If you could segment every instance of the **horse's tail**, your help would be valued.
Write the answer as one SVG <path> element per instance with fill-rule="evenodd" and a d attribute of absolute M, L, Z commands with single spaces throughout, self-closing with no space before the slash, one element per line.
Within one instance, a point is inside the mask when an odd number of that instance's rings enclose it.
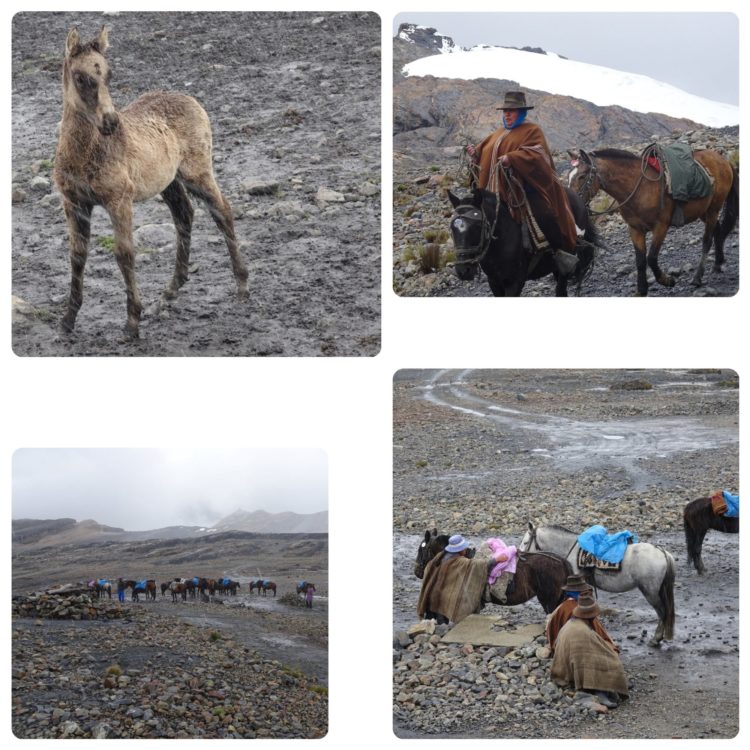
<path fill-rule="evenodd" d="M 659 592 L 659 598 L 661 606 L 660 616 L 664 625 L 663 636 L 665 640 L 673 640 L 675 615 L 674 594 L 675 568 L 674 559 L 668 551 L 662 549 L 667 566 L 667 570 L 660 587 Z"/>
<path fill-rule="evenodd" d="M 732 167 L 733 176 L 732 183 L 729 193 L 725 201 L 719 225 L 722 236 L 725 237 L 733 230 L 739 217 L 739 172 L 736 167 Z"/>

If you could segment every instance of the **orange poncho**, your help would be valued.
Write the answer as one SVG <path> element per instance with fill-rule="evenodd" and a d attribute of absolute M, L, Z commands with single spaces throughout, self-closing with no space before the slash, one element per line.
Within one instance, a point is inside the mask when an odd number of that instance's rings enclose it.
<path fill-rule="evenodd" d="M 567 196 L 555 173 L 552 156 L 541 127 L 534 123 L 524 122 L 513 130 L 498 129 L 476 146 L 479 168 L 477 187 L 499 193 L 502 200 L 512 208 L 517 201 L 508 196 L 504 180 L 499 176 L 497 167 L 500 157 L 506 155 L 515 176 L 542 196 L 559 226 L 565 242 L 564 250 L 573 251 L 577 240 L 575 221 L 569 206 Z M 514 215 L 515 220 L 520 221 L 522 217 Z"/>

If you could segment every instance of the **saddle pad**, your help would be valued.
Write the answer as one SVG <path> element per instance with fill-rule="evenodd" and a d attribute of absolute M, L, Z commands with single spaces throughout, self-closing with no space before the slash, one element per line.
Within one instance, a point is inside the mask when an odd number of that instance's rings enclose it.
<path fill-rule="evenodd" d="M 596 557 L 591 553 L 579 547 L 578 554 L 577 564 L 579 568 L 596 568 L 601 570 L 616 571 L 620 571 L 622 567 L 622 562 L 611 563 Z"/>
<path fill-rule="evenodd" d="M 711 195 L 713 188 L 711 177 L 702 165 L 694 160 L 691 147 L 687 144 L 676 143 L 662 149 L 666 161 L 668 181 L 668 188 L 675 200 L 686 201 Z"/>
<path fill-rule="evenodd" d="M 726 512 L 728 508 L 727 504 L 723 497 L 722 493 L 717 493 L 711 497 L 711 502 L 712 510 L 715 515 L 723 516 Z"/>

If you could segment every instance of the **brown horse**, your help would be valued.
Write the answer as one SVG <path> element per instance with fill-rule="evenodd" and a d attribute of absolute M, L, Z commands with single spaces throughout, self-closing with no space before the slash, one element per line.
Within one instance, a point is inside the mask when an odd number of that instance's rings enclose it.
<path fill-rule="evenodd" d="M 518 555 L 516 571 L 506 591 L 505 601 L 501 601 L 491 594 L 491 603 L 503 606 L 512 606 L 524 603 L 536 597 L 546 613 L 550 613 L 560 604 L 564 597 L 562 589 L 572 571 L 570 564 L 560 556 L 550 553 L 535 553 L 525 552 Z M 448 534 L 440 534 L 436 531 L 426 531 L 424 540 L 418 549 L 415 567 L 415 575 L 422 580 L 426 565 L 437 554 L 443 552 L 448 543 L 449 538 Z"/>
<path fill-rule="evenodd" d="M 258 582 L 259 586 L 259 595 L 262 589 L 263 596 L 266 596 L 268 591 L 273 591 L 274 598 L 276 596 L 277 586 L 275 582 L 268 580 L 262 580 Z"/>
<path fill-rule="evenodd" d="M 711 529 L 726 533 L 739 533 L 739 517 L 728 517 L 714 513 L 712 506 L 712 497 L 702 497 L 688 503 L 685 507 L 683 513 L 683 523 L 686 541 L 688 557 L 688 565 L 693 564 L 699 575 L 703 575 L 705 569 L 702 559 L 702 545 L 707 531 Z"/>
<path fill-rule="evenodd" d="M 587 152 L 581 149 L 577 155 L 570 151 L 574 168 L 569 175 L 569 186 L 576 190 L 587 204 L 600 189 L 617 201 L 617 208 L 628 227 L 635 250 L 637 277 L 637 295 L 647 296 L 646 264 L 650 267 L 657 282 L 666 287 L 674 287 L 675 278 L 662 271 L 658 263 L 658 255 L 672 220 L 675 202 L 664 188 L 664 171 L 657 172 L 647 161 L 648 150 L 640 155 L 617 149 L 608 148 Z M 691 283 L 696 286 L 701 286 L 707 257 L 713 242 L 714 248 L 714 272 L 721 272 L 724 261 L 723 243 L 736 224 L 739 214 L 739 175 L 729 162 L 717 152 L 712 150 L 693 151 L 693 158 L 704 167 L 714 180 L 713 190 L 707 197 L 687 201 L 683 207 L 684 222 L 689 223 L 699 219 L 705 223 L 701 258 Z M 650 247 L 646 256 L 646 234 L 652 232 Z M 723 206 L 724 210 L 720 222 L 719 215 Z"/>
<path fill-rule="evenodd" d="M 131 588 L 133 601 L 139 601 L 139 594 L 144 593 L 147 600 L 149 599 L 156 600 L 156 583 L 154 579 L 149 579 L 140 581 L 130 580 L 123 580 L 124 588 Z"/>
<path fill-rule="evenodd" d="M 188 193 L 202 199 L 225 238 L 240 296 L 246 296 L 248 272 L 236 241 L 231 208 L 214 180 L 212 161 L 212 133 L 208 115 L 195 99 L 186 95 L 163 91 L 147 93 L 117 113 L 108 90 L 110 71 L 105 55 L 108 45 L 108 30 L 104 27 L 94 41 L 83 43 L 76 28 L 68 33 L 63 68 L 63 115 L 55 160 L 54 177 L 61 194 L 69 232 L 72 277 L 67 309 L 61 327 L 71 333 L 82 302 L 83 274 L 87 257 L 92 207 L 102 205 L 111 218 L 115 240 L 114 253 L 127 290 L 127 335 L 137 339 L 142 308 L 135 277 L 135 254 L 132 237 L 133 203 L 161 194 L 173 217 L 177 234 L 177 257 L 174 275 L 164 294 L 171 299 L 187 280 L 193 210 Z"/>

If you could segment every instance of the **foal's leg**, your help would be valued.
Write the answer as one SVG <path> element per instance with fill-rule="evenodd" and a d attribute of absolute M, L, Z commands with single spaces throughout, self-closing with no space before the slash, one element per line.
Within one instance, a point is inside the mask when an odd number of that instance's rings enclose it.
<path fill-rule="evenodd" d="M 166 298 L 171 299 L 175 297 L 179 288 L 188 280 L 188 266 L 190 250 L 191 230 L 194 211 L 186 191 L 179 179 L 175 179 L 161 194 L 171 213 L 174 221 L 177 235 L 177 242 L 176 263 L 173 278 L 164 293 Z"/>
<path fill-rule="evenodd" d="M 670 275 L 663 272 L 659 266 L 658 261 L 659 252 L 667 233 L 669 225 L 665 222 L 656 226 L 653 231 L 648 256 L 648 264 L 652 271 L 657 282 L 663 286 L 670 288 L 675 286 L 675 279 Z"/>
<path fill-rule="evenodd" d="M 246 296 L 248 292 L 247 286 L 248 274 L 247 268 L 239 250 L 235 235 L 233 218 L 231 208 L 228 202 L 222 194 L 212 174 L 208 173 L 197 175 L 190 175 L 186 171 L 181 174 L 185 181 L 185 185 L 189 191 L 205 201 L 214 220 L 225 238 L 238 288 L 238 294 L 242 297 Z"/>
<path fill-rule="evenodd" d="M 135 274 L 135 253 L 132 240 L 132 229 L 133 207 L 132 202 L 128 196 L 118 201 L 105 206 L 111 217 L 115 239 L 115 256 L 125 282 L 127 298 L 127 321 L 125 329 L 126 334 L 132 338 L 139 338 L 139 325 L 142 307 L 138 292 Z"/>
<path fill-rule="evenodd" d="M 62 328 L 69 333 L 73 331 L 77 314 L 82 304 L 83 276 L 87 257 L 90 234 L 90 223 L 93 206 L 89 204 L 76 204 L 65 198 L 64 203 L 64 210 L 68 226 L 70 247 L 69 252 L 71 267 L 71 283 L 67 310 L 61 322 Z"/>

